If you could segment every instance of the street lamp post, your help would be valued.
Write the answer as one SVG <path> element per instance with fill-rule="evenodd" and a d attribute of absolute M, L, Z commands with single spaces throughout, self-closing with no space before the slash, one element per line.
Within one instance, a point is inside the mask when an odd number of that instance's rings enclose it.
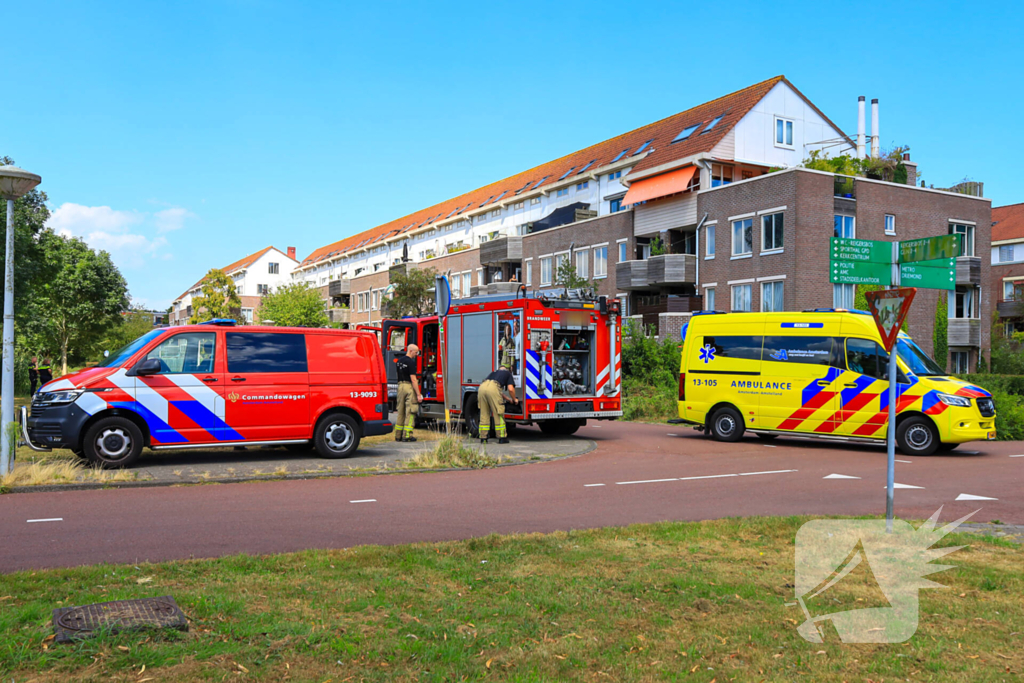
<path fill-rule="evenodd" d="M 14 420 L 14 276 L 13 268 L 14 260 L 14 201 L 37 186 L 41 181 L 42 177 L 13 166 L 0 166 L 0 196 L 7 200 L 4 302 L 2 341 L 2 382 L 0 382 L 0 427 L 4 431 L 0 437 L 0 476 L 6 475 L 11 468 L 15 440 L 10 437 L 9 431 Z"/>

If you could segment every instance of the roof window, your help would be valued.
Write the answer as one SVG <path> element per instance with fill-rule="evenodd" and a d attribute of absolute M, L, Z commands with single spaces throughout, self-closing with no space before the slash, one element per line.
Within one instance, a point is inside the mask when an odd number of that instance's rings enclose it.
<path fill-rule="evenodd" d="M 536 189 L 542 185 L 550 176 L 545 176 L 534 185 L 533 189 Z"/>
<path fill-rule="evenodd" d="M 634 152 L 632 156 L 636 156 L 640 154 L 645 151 L 648 146 L 653 142 L 653 139 L 650 139 L 645 142 Z"/>
<path fill-rule="evenodd" d="M 721 120 L 725 116 L 722 114 L 713 119 L 708 125 L 702 132 L 702 135 L 707 133 L 711 131 Z"/>
<path fill-rule="evenodd" d="M 672 142 L 674 143 L 688 139 L 700 126 L 701 122 L 687 127 L 682 130 Z M 712 125 L 719 120 L 717 118 L 711 125 Z"/>
<path fill-rule="evenodd" d="M 627 147 L 627 148 L 622 151 L 614 158 L 608 163 L 614 163 L 621 159 L 621 158 L 629 152 L 630 148 Z"/>
<path fill-rule="evenodd" d="M 584 166 L 577 172 L 577 176 L 585 172 L 589 167 L 595 163 L 596 159 L 594 159 L 589 162 Z"/>
<path fill-rule="evenodd" d="M 574 171 L 576 167 L 574 167 L 576 166 L 572 167 L 563 174 L 558 180 L 562 180 L 566 178 L 568 176 Z"/>

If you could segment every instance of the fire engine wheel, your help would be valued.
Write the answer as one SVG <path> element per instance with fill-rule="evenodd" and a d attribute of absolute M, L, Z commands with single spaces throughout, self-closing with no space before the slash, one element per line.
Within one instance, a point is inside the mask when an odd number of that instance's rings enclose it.
<path fill-rule="evenodd" d="M 543 421 L 538 421 L 541 431 L 545 434 L 549 435 L 568 436 L 574 434 L 579 428 L 585 424 L 585 420 L 547 420 Z"/>
<path fill-rule="evenodd" d="M 130 420 L 119 417 L 110 417 L 99 420 L 86 431 L 83 443 L 83 451 L 86 458 L 96 466 L 105 469 L 111 469 L 129 467 L 139 458 L 143 445 L 143 437 L 140 429 Z"/>
<path fill-rule="evenodd" d="M 348 457 L 357 449 L 361 436 L 359 426 L 353 418 L 343 413 L 336 413 L 324 417 L 319 423 L 316 430 L 314 442 L 317 451 L 321 457 L 334 459 Z"/>
<path fill-rule="evenodd" d="M 920 416 L 913 416 L 898 424 L 896 431 L 897 444 L 902 452 L 907 455 L 919 455 L 923 456 L 932 455 L 939 447 L 939 436 L 932 422 L 927 418 Z"/>
<path fill-rule="evenodd" d="M 724 407 L 719 409 L 713 414 L 710 427 L 711 434 L 715 440 L 726 442 L 735 442 L 742 438 L 745 428 L 742 417 L 736 409 L 731 407 Z"/>

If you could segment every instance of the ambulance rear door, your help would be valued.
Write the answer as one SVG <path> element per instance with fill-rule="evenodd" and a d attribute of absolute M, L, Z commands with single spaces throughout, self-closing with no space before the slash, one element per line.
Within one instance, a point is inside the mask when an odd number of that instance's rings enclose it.
<path fill-rule="evenodd" d="M 721 316 L 709 316 L 710 320 L 687 333 L 698 335 L 688 346 L 687 398 L 691 396 L 704 404 L 705 412 L 718 403 L 732 404 L 740 411 L 747 427 L 756 428 L 760 424 L 756 418 L 760 406 L 761 356 L 764 323 L 762 315 L 728 314 Z"/>

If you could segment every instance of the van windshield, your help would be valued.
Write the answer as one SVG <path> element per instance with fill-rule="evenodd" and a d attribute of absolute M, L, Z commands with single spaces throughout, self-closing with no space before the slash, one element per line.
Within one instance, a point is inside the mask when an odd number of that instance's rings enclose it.
<path fill-rule="evenodd" d="M 913 374 L 919 376 L 944 376 L 948 374 L 912 340 L 908 338 L 898 338 L 897 345 L 899 357 Z"/>
<path fill-rule="evenodd" d="M 154 339 L 163 334 L 166 330 L 158 329 L 146 333 L 130 343 L 113 352 L 102 362 L 94 367 L 118 367 L 130 358 L 135 353 Z"/>

